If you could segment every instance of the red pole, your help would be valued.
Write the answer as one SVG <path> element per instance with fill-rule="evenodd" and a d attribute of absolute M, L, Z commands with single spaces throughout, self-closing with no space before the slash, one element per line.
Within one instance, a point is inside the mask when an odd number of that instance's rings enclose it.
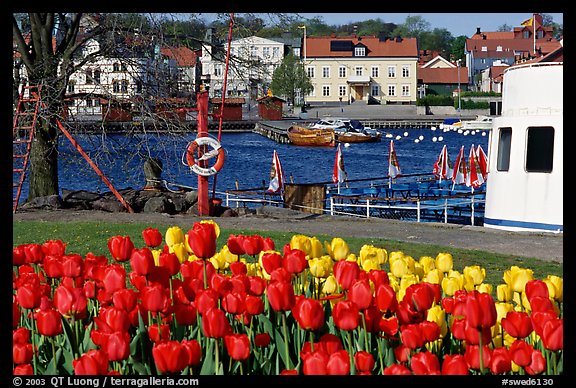
<path fill-rule="evenodd" d="M 198 113 L 197 118 L 198 123 L 197 126 L 197 138 L 208 136 L 208 91 L 202 91 L 198 93 L 197 102 Z M 204 176 L 198 175 L 198 214 L 201 216 L 205 216 L 209 215 L 209 202 L 208 189 L 209 191 L 208 177 Z M 206 161 L 200 161 L 198 162 L 201 167 L 205 167 Z M 204 147 L 199 147 L 198 151 L 203 153 L 205 151 L 200 149 Z"/>

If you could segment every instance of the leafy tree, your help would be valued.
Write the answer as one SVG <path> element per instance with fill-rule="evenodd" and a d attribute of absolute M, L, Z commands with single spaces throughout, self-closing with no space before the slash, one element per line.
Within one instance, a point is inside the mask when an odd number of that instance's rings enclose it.
<path fill-rule="evenodd" d="M 297 57 L 292 54 L 288 54 L 283 60 L 279 67 L 274 71 L 272 81 L 270 88 L 275 95 L 280 95 L 285 96 L 291 100 L 294 103 L 297 91 L 299 91 L 304 95 L 309 93 L 313 90 L 313 86 L 309 78 L 305 72 L 303 65 Z"/>
<path fill-rule="evenodd" d="M 502 24 L 504 25 L 500 25 L 497 29 L 498 32 L 508 32 L 513 31 L 513 26 L 506 24 Z"/>

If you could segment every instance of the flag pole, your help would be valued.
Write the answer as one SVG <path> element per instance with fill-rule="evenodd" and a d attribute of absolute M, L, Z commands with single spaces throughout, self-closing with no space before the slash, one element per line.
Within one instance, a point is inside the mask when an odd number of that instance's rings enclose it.
<path fill-rule="evenodd" d="M 533 31 L 533 47 L 534 57 L 536 57 L 536 33 L 535 29 L 536 25 L 535 13 L 533 13 L 532 21 Z"/>

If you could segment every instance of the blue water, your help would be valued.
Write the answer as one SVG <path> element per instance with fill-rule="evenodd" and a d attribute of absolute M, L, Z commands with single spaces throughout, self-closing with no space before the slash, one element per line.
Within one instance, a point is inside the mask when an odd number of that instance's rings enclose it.
<path fill-rule="evenodd" d="M 217 192 L 235 189 L 237 183 L 240 189 L 268 187 L 273 151 L 277 151 L 284 170 L 286 182 L 299 184 L 331 181 L 336 147 L 302 147 L 286 144 L 280 144 L 263 136 L 250 132 L 238 133 L 223 133 L 220 141 L 226 152 L 226 161 L 220 173 L 209 179 L 210 191 L 215 187 Z M 146 185 L 143 170 L 144 162 L 148 156 L 159 158 L 163 164 L 162 178 L 171 183 L 196 188 L 198 183 L 198 176 L 182 163 L 182 156 L 189 142 L 196 137 L 195 133 L 179 136 L 153 133 L 145 135 L 141 134 L 128 136 L 116 134 L 106 135 L 74 135 L 78 142 L 116 189 L 132 188 L 139 189 Z M 402 174 L 430 174 L 443 145 L 447 145 L 450 160 L 453 164 L 462 144 L 467 158 L 472 143 L 476 147 L 479 143 L 488 153 L 488 133 L 479 131 L 465 135 L 452 131 L 444 132 L 438 129 L 386 129 L 381 129 L 383 134 L 382 141 L 378 143 L 351 144 L 342 148 L 345 167 L 349 180 L 388 176 L 389 142 L 393 140 Z M 62 136 L 59 141 L 59 183 L 60 189 L 106 192 L 110 190 L 88 163 L 71 144 L 68 139 Z M 25 183 L 20 199 L 21 204 L 27 197 L 28 187 Z M 386 133 L 392 134 L 393 138 L 385 138 Z"/>

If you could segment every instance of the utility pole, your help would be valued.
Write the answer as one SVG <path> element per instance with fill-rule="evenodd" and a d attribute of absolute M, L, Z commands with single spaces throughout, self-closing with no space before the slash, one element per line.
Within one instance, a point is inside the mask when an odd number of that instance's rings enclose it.
<path fill-rule="evenodd" d="M 461 90 L 460 73 L 460 69 L 461 59 L 458 59 L 457 61 L 458 79 L 458 112 L 462 111 L 461 110 Z"/>

